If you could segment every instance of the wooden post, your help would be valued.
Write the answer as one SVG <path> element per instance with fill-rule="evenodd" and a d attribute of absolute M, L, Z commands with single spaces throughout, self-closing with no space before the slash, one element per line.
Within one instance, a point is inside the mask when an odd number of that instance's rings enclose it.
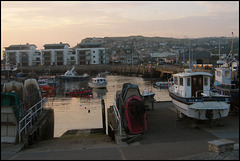
<path fill-rule="evenodd" d="M 101 100 L 102 110 L 102 119 L 103 129 L 103 133 L 106 134 L 106 123 L 105 119 L 106 121 L 105 116 L 105 105 L 103 97 Z"/>

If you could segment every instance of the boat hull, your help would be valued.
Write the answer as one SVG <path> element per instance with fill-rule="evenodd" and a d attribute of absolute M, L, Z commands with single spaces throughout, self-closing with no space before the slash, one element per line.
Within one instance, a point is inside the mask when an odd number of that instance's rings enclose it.
<path fill-rule="evenodd" d="M 130 134 L 136 134 L 143 133 L 147 131 L 147 122 L 146 113 L 144 110 L 144 106 L 141 107 L 142 101 L 142 99 L 137 96 L 131 96 L 127 101 L 125 107 L 125 115 L 127 122 L 127 124 L 129 131 Z M 140 104 L 137 104 L 138 103 Z"/>
<path fill-rule="evenodd" d="M 94 83 L 90 82 L 88 83 L 89 87 L 94 88 L 106 88 L 107 87 L 107 83 Z"/>
<path fill-rule="evenodd" d="M 225 102 L 206 101 L 202 102 L 197 102 L 189 104 L 184 103 L 179 101 L 175 99 L 172 100 L 172 101 L 176 108 L 180 113 L 192 118 L 202 120 L 216 119 L 221 118 L 228 116 L 230 105 L 229 103 Z"/>
<path fill-rule="evenodd" d="M 92 95 L 92 89 L 88 89 L 90 90 L 77 90 L 69 91 L 65 92 L 66 97 L 67 96 L 80 97 L 89 97 L 89 99 Z"/>
<path fill-rule="evenodd" d="M 61 76 L 60 78 L 63 80 L 85 80 L 89 79 L 89 77 L 79 76 Z"/>

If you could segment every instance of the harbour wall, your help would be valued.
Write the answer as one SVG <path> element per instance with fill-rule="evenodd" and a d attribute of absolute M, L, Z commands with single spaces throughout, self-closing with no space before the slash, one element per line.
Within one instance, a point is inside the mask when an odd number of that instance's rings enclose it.
<path fill-rule="evenodd" d="M 165 65 L 152 66 L 130 65 L 117 65 L 101 64 L 99 65 L 75 65 L 75 70 L 78 74 L 82 74 L 87 73 L 91 75 L 97 75 L 98 73 L 107 71 L 113 74 L 122 75 L 127 75 L 131 76 L 132 75 L 141 76 L 147 78 L 160 78 L 164 80 L 166 80 L 172 76 L 172 74 L 178 73 L 179 72 L 183 72 L 185 68 L 181 66 L 169 65 L 165 66 Z M 67 65 L 63 66 L 42 66 L 26 67 L 22 67 L 22 71 L 23 73 L 27 73 L 29 77 L 36 78 L 40 75 L 41 75 L 45 73 L 51 73 L 55 75 L 59 76 L 65 73 L 66 71 L 71 69 L 73 67 L 70 65 Z M 211 73 L 213 73 L 213 69 L 206 69 L 202 68 L 204 69 L 193 69 L 193 71 L 203 71 Z M 15 72 L 20 72 L 21 70 L 19 69 Z"/>
<path fill-rule="evenodd" d="M 50 108 L 43 108 L 42 114 L 37 120 L 37 121 L 31 129 L 29 130 L 28 135 L 25 136 L 24 141 L 24 145 L 27 146 L 31 145 L 38 141 L 50 139 L 54 137 L 54 110 Z"/>

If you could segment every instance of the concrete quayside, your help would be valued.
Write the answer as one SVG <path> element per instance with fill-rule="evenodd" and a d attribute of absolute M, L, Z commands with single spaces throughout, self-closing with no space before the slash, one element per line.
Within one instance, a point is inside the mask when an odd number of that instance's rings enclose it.
<path fill-rule="evenodd" d="M 14 151 L 14 146 L 10 147 L 3 144 L 2 145 L 1 155 L 2 159 L 82 159 L 163 159 L 229 159 L 238 160 L 239 158 L 238 146 L 239 142 L 239 115 L 235 113 L 229 113 L 229 116 L 223 119 L 221 124 L 215 123 L 215 126 L 210 127 L 208 123 L 204 121 L 198 122 L 198 126 L 193 128 L 191 120 L 185 119 L 180 120 L 177 118 L 176 109 L 171 102 L 161 101 L 163 102 L 154 102 L 154 109 L 147 111 L 148 131 L 141 136 L 141 138 L 130 143 L 124 141 L 123 142 L 116 131 L 115 143 L 107 134 L 107 128 L 105 132 L 103 128 L 97 129 L 75 129 L 68 131 L 60 137 L 37 142 L 19 152 Z M 224 139 L 233 141 L 233 148 L 229 151 L 220 153 L 209 151 L 208 145 L 209 141 L 219 140 L 220 139 Z"/>

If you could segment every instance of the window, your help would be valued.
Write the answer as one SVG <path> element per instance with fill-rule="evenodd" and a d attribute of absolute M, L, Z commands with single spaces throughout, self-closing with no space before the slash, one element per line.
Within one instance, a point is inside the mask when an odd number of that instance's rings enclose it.
<path fill-rule="evenodd" d="M 229 77 L 230 76 L 230 72 L 229 71 L 225 71 L 225 77 Z"/>
<path fill-rule="evenodd" d="M 217 76 L 221 77 L 219 76 L 221 76 L 221 71 L 217 71 Z"/>
<path fill-rule="evenodd" d="M 180 85 L 183 86 L 183 78 L 180 78 Z"/>
<path fill-rule="evenodd" d="M 192 79 L 188 78 L 187 79 L 187 86 L 190 86 L 190 80 Z"/>
<path fill-rule="evenodd" d="M 174 77 L 174 84 L 177 85 L 178 85 L 178 77 Z"/>
<path fill-rule="evenodd" d="M 95 53 L 95 51 L 92 52 Z"/>
<path fill-rule="evenodd" d="M 207 86 L 208 84 L 208 78 L 204 78 L 204 85 Z"/>
<path fill-rule="evenodd" d="M 95 58 L 95 56 L 92 57 Z"/>
<path fill-rule="evenodd" d="M 95 61 L 92 62 L 95 63 Z"/>

